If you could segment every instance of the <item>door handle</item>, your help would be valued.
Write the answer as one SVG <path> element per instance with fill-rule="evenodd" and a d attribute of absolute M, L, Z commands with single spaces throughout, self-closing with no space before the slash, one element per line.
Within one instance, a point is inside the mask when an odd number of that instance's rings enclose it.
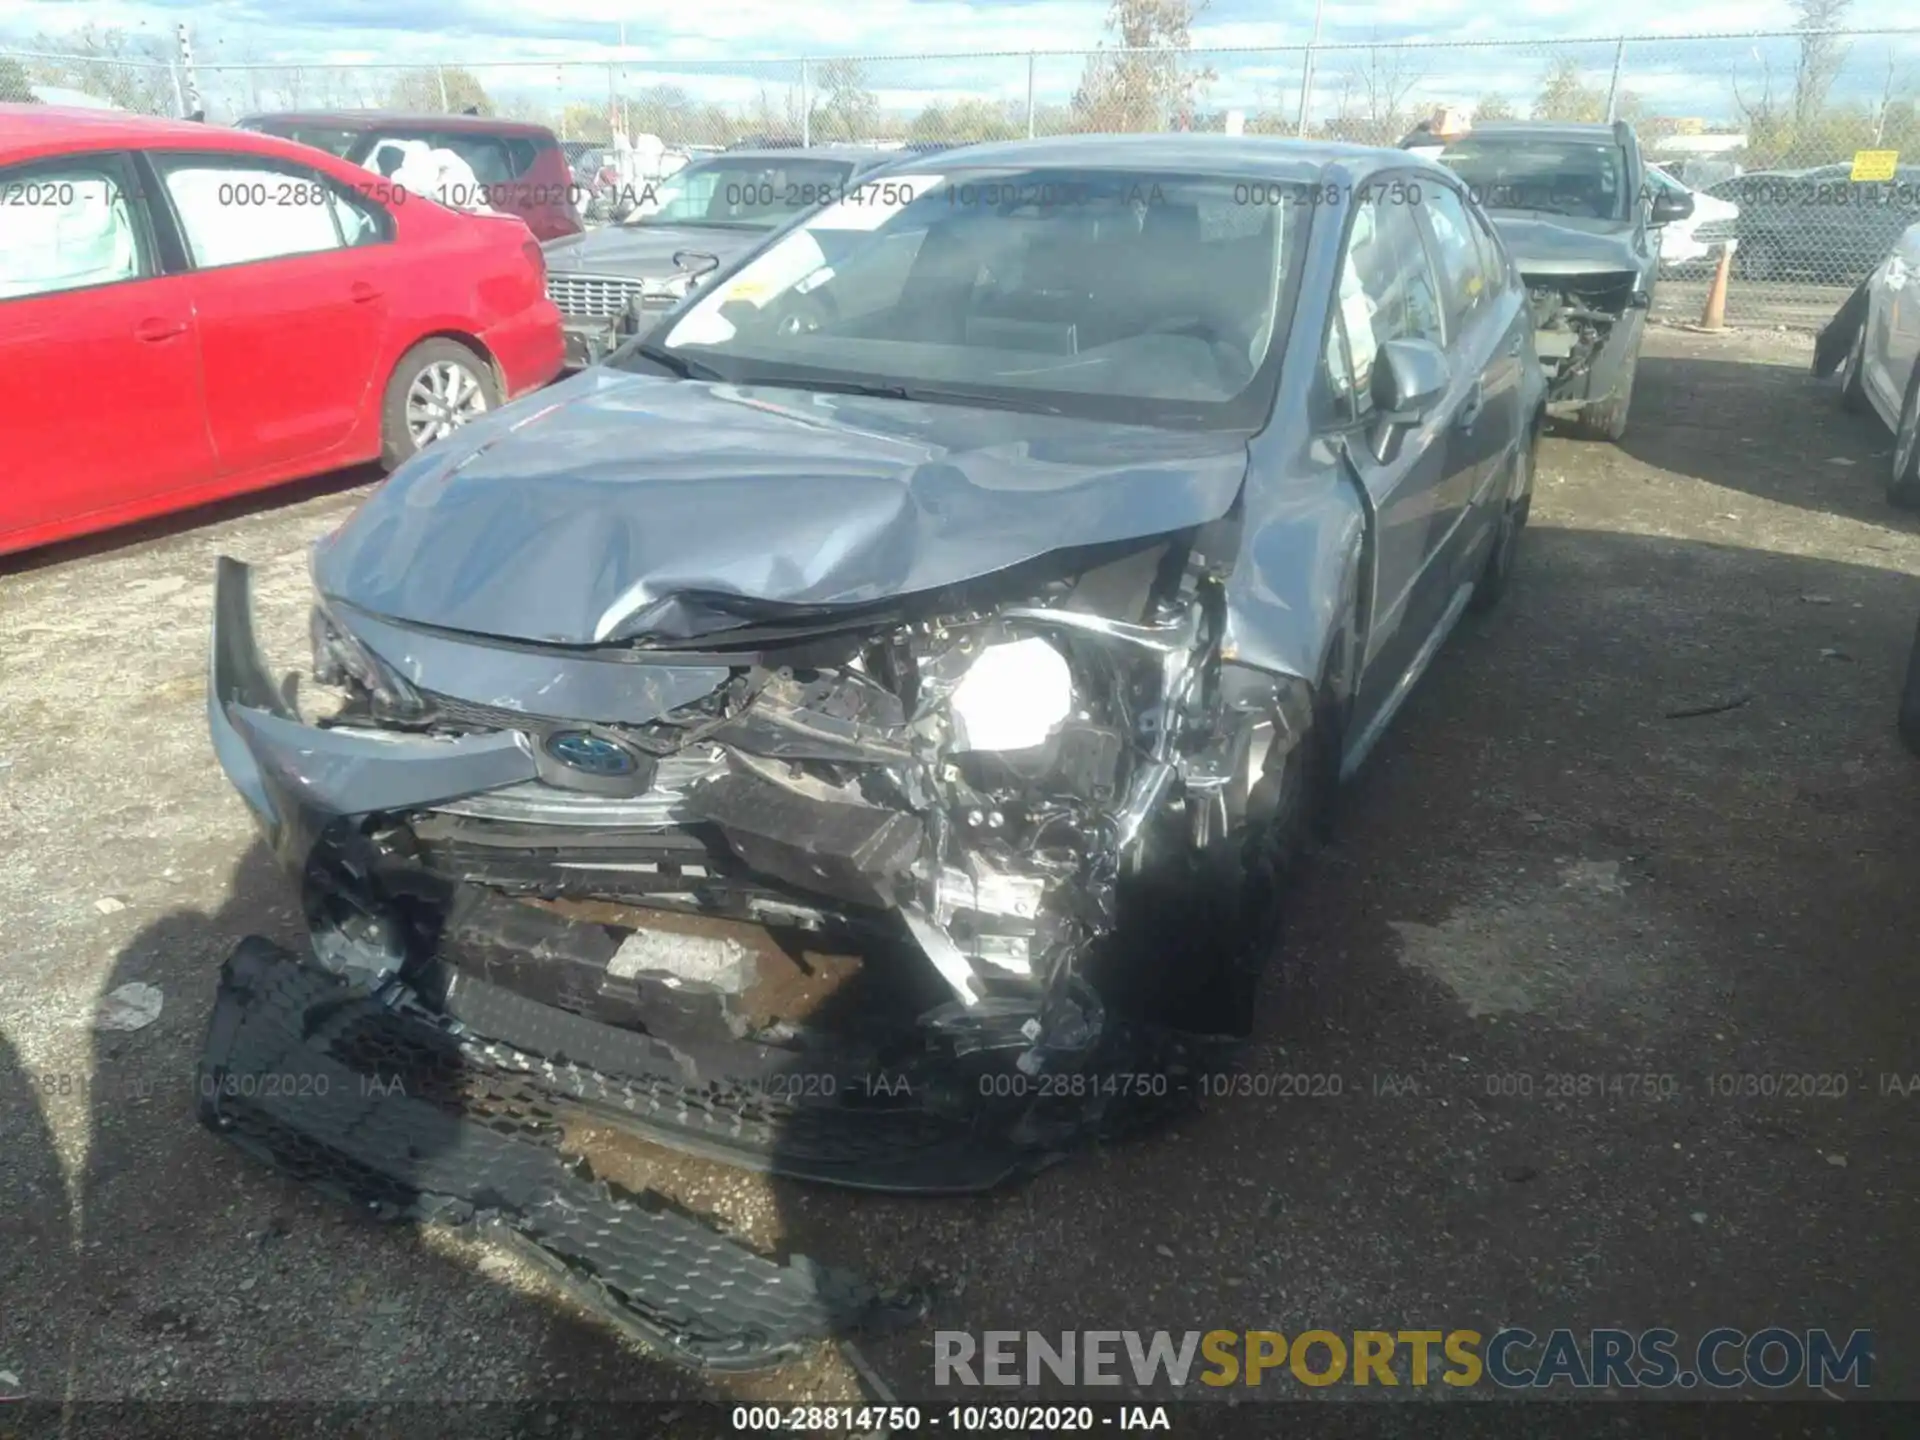
<path fill-rule="evenodd" d="M 355 303 L 366 303 L 379 299 L 383 292 L 376 287 L 364 281 L 354 282 L 350 289 L 350 298 Z"/>
<path fill-rule="evenodd" d="M 1477 381 L 1462 406 L 1455 423 L 1457 429 L 1470 430 L 1477 421 L 1484 407 L 1484 394 L 1482 385 Z"/>
<path fill-rule="evenodd" d="M 1523 352 L 1526 336 L 1520 335 L 1515 337 L 1509 342 L 1506 353 L 1511 357 L 1518 357 Z"/>
<path fill-rule="evenodd" d="M 133 332 L 136 338 L 144 342 L 155 343 L 186 333 L 189 324 L 185 321 L 174 321 L 151 317 L 137 323 Z"/>

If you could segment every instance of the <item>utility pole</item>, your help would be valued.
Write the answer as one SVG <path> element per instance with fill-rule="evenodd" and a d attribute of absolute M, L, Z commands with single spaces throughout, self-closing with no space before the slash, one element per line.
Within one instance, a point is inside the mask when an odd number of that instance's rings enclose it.
<path fill-rule="evenodd" d="M 1297 122 L 1297 135 L 1301 138 L 1307 137 L 1309 126 L 1309 108 L 1313 82 L 1316 51 L 1321 38 L 1324 0 L 1316 0 L 1312 36 L 1303 61 L 1303 74 Z"/>
<path fill-rule="evenodd" d="M 204 109 L 203 102 L 194 66 L 188 27 L 184 21 L 177 25 L 176 35 L 180 70 L 184 80 L 183 114 L 189 117 Z"/>

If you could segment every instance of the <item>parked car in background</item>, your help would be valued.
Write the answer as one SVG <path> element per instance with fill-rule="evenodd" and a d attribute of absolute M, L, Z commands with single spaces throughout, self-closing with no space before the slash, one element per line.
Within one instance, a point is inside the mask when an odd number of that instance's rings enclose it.
<path fill-rule="evenodd" d="M 474 193 L 446 196 L 454 208 L 486 208 L 520 217 L 538 240 L 546 241 L 580 233 L 584 227 L 576 204 L 573 171 L 552 131 L 537 124 L 474 116 L 416 115 L 370 110 L 274 112 L 248 116 L 237 122 L 239 128 L 274 135 L 318 148 L 358 166 L 374 165 L 383 175 L 393 173 L 376 152 L 392 154 L 402 142 L 415 141 L 452 152 L 474 172 Z"/>
<path fill-rule="evenodd" d="M 19 550 L 349 464 L 379 459 L 392 466 L 475 417 L 550 380 L 561 365 L 560 319 L 545 295 L 543 255 L 521 220 L 456 213 L 386 185 L 350 163 L 265 134 L 108 112 L 0 104 L 0 357 L 7 456 L 0 492 L 0 551 Z"/>
<path fill-rule="evenodd" d="M 804 216 L 735 261 L 614 358 L 396 474 L 315 551 L 314 674 L 344 688 L 344 708 L 323 728 L 294 714 L 255 656 L 247 566 L 218 563 L 209 714 L 217 756 L 305 895 L 313 945 L 261 956 L 263 972 L 351 1005 L 378 991 L 386 1013 L 440 1037 L 440 1015 L 513 1068 L 515 1104 L 542 1106 L 541 1087 L 648 1099 L 595 1112 L 659 1142 L 814 1180 L 922 1192 L 984 1189 L 1132 1113 L 1124 1094 L 1055 1090 L 1054 1076 L 1157 1072 L 1182 1043 L 1249 1031 L 1257 980 L 1300 858 L 1462 613 L 1509 592 L 1545 411 L 1528 298 L 1462 184 L 1417 156 L 1259 136 L 1070 136 L 954 150 Z M 832 990 L 764 1000 L 744 934 L 833 957 Z M 852 1078 L 885 1061 L 903 1074 L 887 1107 L 861 1102 Z M 745 1122 L 767 1088 L 794 1098 L 779 1126 Z M 332 1043 L 317 1022 L 272 1053 Z M 315 1107 L 294 1106 L 282 1124 L 325 1125 Z"/>
<path fill-rule="evenodd" d="M 1842 406 L 1855 413 L 1874 415 L 1892 431 L 1894 441 L 1887 481 L 1887 497 L 1893 504 L 1920 508 L 1920 221 L 1906 228 L 1889 252 L 1842 307 L 1817 339 L 1814 370 L 1817 375 L 1840 370 Z"/>
<path fill-rule="evenodd" d="M 1549 378 L 1549 413 L 1586 437 L 1618 442 L 1626 429 L 1639 353 L 1661 261 L 1657 229 L 1689 219 L 1693 209 L 1687 192 L 1652 187 L 1632 126 L 1526 121 L 1476 123 L 1438 148 L 1434 157 L 1460 177 L 1491 219 L 1528 290 L 1535 320 L 1534 345 Z M 1418 130 L 1401 142 L 1407 148 L 1432 149 L 1436 136 Z"/>
<path fill-rule="evenodd" d="M 662 180 L 642 186 L 630 219 L 547 245 L 548 292 L 566 320 L 569 365 L 586 366 L 669 309 L 709 271 L 757 245 L 771 231 L 808 210 L 840 198 L 863 176 L 899 158 L 890 152 L 844 147 L 818 147 L 810 149 L 734 150 L 690 163 Z"/>
<path fill-rule="evenodd" d="M 1738 206 L 1691 187 L 1666 172 L 1665 167 L 1648 167 L 1647 180 L 1654 193 L 1688 198 L 1692 212 L 1685 218 L 1657 226 L 1661 273 L 1692 270 L 1710 262 L 1717 263 L 1723 247 L 1737 246 Z"/>
<path fill-rule="evenodd" d="M 1829 284 L 1858 285 L 1883 259 L 1905 229 L 1920 219 L 1920 165 L 1899 165 L 1891 182 L 1853 182 L 1850 161 L 1803 170 L 1750 172 L 1711 186 L 1708 194 L 1739 205 L 1735 274 L 1747 280 L 1768 281 L 1799 277 Z"/>

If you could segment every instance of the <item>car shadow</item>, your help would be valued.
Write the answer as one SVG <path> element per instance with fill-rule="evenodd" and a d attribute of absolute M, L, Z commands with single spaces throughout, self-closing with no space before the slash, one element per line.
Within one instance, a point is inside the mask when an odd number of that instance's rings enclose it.
<path fill-rule="evenodd" d="M 1920 519 L 1888 504 L 1884 495 L 1893 439 L 1876 414 L 1850 414 L 1840 408 L 1837 382 L 1816 378 L 1799 366 L 1642 353 L 1635 388 L 1632 419 L 1620 449 L 1650 466 L 1767 500 L 1899 529 L 1920 527 Z"/>
<path fill-rule="evenodd" d="M 11 1048 L 0 1040 L 0 1120 L 10 1143 L 0 1174 L 0 1282 L 15 1304 L 3 1361 L 35 1402 L 165 1400 L 336 1403 L 364 1418 L 367 1402 L 386 1400 L 536 1401 L 697 1400 L 715 1394 L 699 1375 L 642 1353 L 569 1303 L 439 1242 L 447 1233 L 373 1223 L 241 1154 L 198 1123 L 196 1074 L 221 961 L 245 934 L 304 945 L 285 874 L 256 841 L 234 867 L 227 901 L 212 913 L 179 909 L 144 926 L 119 952 L 101 993 L 135 982 L 158 987 L 164 998 L 159 1019 L 130 1033 L 96 1033 L 90 1073 L 25 1073 Z M 526 1410 L 455 1408 L 436 1418 L 415 1405 L 421 1434 L 476 1434 L 530 1422 Z M 197 1433 L 259 1433 L 260 1413 L 237 1404 L 181 1422 Z M 85 1095 L 85 1132 L 59 1145 L 46 1117 L 61 1096 Z M 482 1329 L 489 1335 L 484 1374 L 464 1362 Z M 372 1394 L 341 1389 L 343 1377 L 377 1376 Z M 128 1411 L 120 1433 L 133 1434 L 156 1415 Z M 34 1325 L 17 1324 L 24 1297 L 37 1296 Z"/>
<path fill-rule="evenodd" d="M 369 463 L 338 469 L 175 511 L 167 514 L 9 555 L 0 555 L 0 578 L 81 561 L 140 545 L 173 538 L 195 530 L 247 518 L 372 485 L 384 478 L 378 465 Z"/>

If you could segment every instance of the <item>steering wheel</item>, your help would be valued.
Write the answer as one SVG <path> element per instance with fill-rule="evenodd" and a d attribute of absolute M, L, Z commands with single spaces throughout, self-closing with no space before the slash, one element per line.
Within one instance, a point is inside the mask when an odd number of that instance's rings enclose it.
<path fill-rule="evenodd" d="M 774 324 L 774 333 L 784 337 L 790 337 L 815 334 L 824 329 L 831 317 L 828 306 L 811 296 L 791 296 L 782 307 L 779 317 Z"/>

